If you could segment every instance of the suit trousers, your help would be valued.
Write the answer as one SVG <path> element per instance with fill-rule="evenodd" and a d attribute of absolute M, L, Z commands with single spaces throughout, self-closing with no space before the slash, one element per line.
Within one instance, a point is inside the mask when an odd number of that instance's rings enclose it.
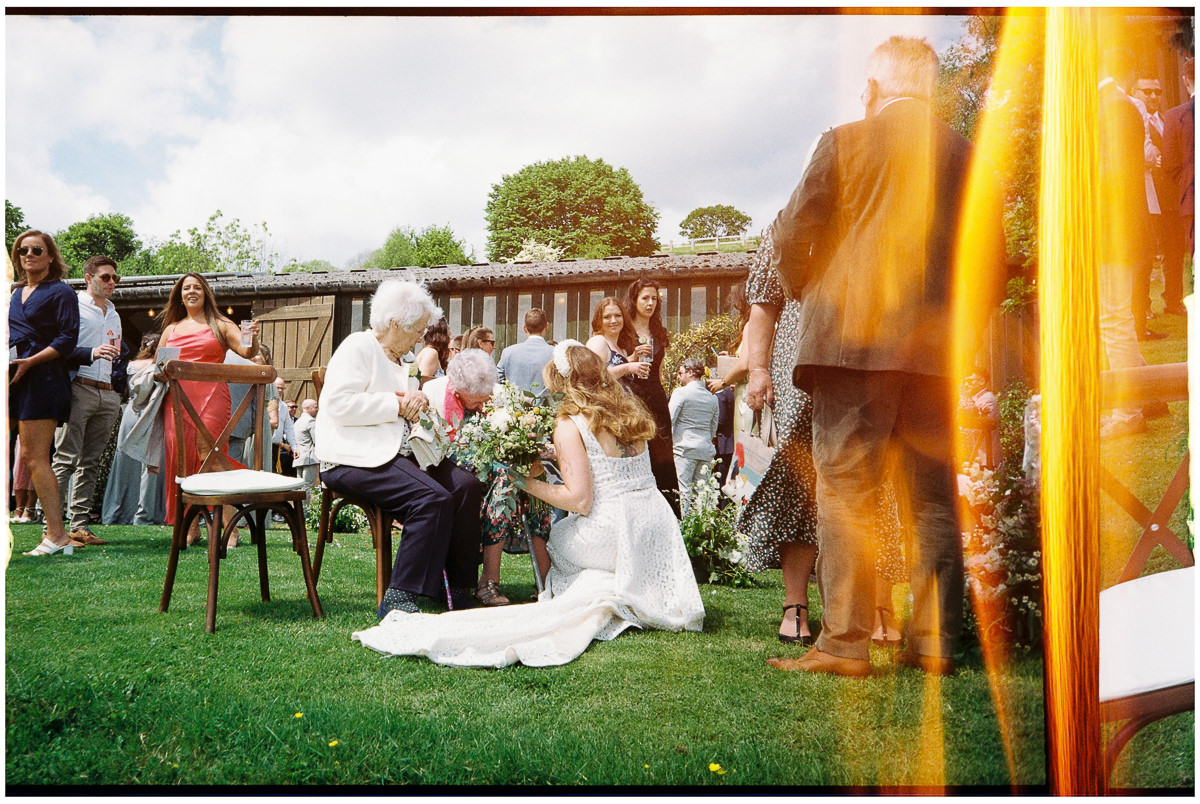
<path fill-rule="evenodd" d="M 874 619 L 876 495 L 885 478 L 885 466 L 896 466 L 895 483 L 902 511 L 910 511 L 908 554 L 914 608 L 907 635 L 910 646 L 924 656 L 951 657 L 961 631 L 964 579 L 962 544 L 957 519 L 953 440 L 952 388 L 949 379 L 894 371 L 864 371 L 831 367 L 812 369 L 813 457 L 817 478 L 818 583 L 823 603 L 822 629 L 816 644 L 821 651 L 848 658 L 866 659 Z"/>
<path fill-rule="evenodd" d="M 444 596 L 443 568 L 451 587 L 468 588 L 476 585 L 481 543 L 480 523 L 482 487 L 474 475 L 456 466 L 448 459 L 424 471 L 411 457 L 398 455 L 389 462 L 372 469 L 341 465 L 321 473 L 325 486 L 341 493 L 362 497 L 378 505 L 403 524 L 403 534 L 398 547 L 389 588 L 431 596 Z"/>
<path fill-rule="evenodd" d="M 71 530 L 88 527 L 100 468 L 100 461 L 121 413 L 121 397 L 116 391 L 96 388 L 75 381 L 71 385 L 71 419 L 58 431 L 52 467 L 57 479 L 64 514 L 68 514 L 67 495 L 70 486 L 69 526 Z"/>

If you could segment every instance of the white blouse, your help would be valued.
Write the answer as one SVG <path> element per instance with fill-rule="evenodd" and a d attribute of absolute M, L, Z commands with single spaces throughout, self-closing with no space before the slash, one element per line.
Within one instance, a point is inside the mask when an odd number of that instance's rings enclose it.
<path fill-rule="evenodd" d="M 321 413 L 316 419 L 316 456 L 322 463 L 343 464 L 366 468 L 379 466 L 390 461 L 407 446 L 409 423 L 400 416 L 400 404 L 395 392 L 405 390 L 405 382 L 401 375 L 402 369 L 390 361 L 375 336 L 369 331 L 350 334 L 331 357 L 319 401 Z"/>

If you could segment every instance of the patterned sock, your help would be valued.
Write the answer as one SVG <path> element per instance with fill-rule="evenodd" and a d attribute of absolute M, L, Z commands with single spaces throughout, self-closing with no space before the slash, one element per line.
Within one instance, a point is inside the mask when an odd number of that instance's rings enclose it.
<path fill-rule="evenodd" d="M 408 613 L 418 613 L 419 609 L 417 605 L 418 594 L 403 590 L 391 588 L 386 590 L 377 612 L 378 618 L 382 619 L 390 610 L 398 610 Z"/>

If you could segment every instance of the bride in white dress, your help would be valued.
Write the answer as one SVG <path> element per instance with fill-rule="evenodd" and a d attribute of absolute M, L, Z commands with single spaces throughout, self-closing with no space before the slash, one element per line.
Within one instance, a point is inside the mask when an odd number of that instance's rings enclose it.
<path fill-rule="evenodd" d="M 543 593 L 533 604 L 429 614 L 392 611 L 377 626 L 351 635 L 363 645 L 386 654 L 424 656 L 439 664 L 498 668 L 519 662 L 531 666 L 563 665 L 580 655 L 594 639 L 611 640 L 629 627 L 701 631 L 705 612 L 677 521 L 654 481 L 646 446 L 654 431 L 653 421 L 639 403 L 610 378 L 603 361 L 576 340 L 559 343 L 544 373 L 548 390 L 565 394 L 553 440 L 564 484 L 555 486 L 533 477 L 526 480 L 528 493 L 573 513 L 553 526 L 547 547 L 550 561 Z"/>

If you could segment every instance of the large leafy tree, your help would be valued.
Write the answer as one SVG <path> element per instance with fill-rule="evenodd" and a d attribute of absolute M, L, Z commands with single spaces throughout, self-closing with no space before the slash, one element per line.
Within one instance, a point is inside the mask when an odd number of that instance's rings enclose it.
<path fill-rule="evenodd" d="M 578 156 L 529 165 L 493 185 L 485 210 L 489 234 L 487 248 L 489 260 L 500 261 L 512 258 L 530 238 L 543 243 L 551 243 L 564 250 L 566 257 L 599 258 L 618 255 L 649 256 L 658 246 L 653 236 L 660 214 L 643 199 L 642 191 L 626 169 L 613 167 L 602 160 Z"/>
<path fill-rule="evenodd" d="M 1043 82 L 1043 64 L 1039 58 L 1026 65 L 1027 79 L 999 94 L 992 90 L 991 79 L 999 45 L 1002 24 L 1018 27 L 1010 35 L 1044 39 L 1044 24 L 1038 15 L 1014 15 L 1006 19 L 998 16 L 972 16 L 964 20 L 965 36 L 941 54 L 939 78 L 933 104 L 936 113 L 963 136 L 973 140 L 985 110 L 1004 134 L 1010 148 L 1006 161 L 1005 179 L 1000 189 L 1003 194 L 1006 233 L 1009 254 L 1021 257 L 1026 264 L 1033 263 L 1037 249 L 1037 202 L 1041 140 L 1041 89 Z"/>
<path fill-rule="evenodd" d="M 274 271 L 282 267 L 280 255 L 270 247 L 268 227 L 264 222 L 248 228 L 236 218 L 223 222 L 224 213 L 218 209 L 208 219 L 203 227 L 191 227 L 185 235 L 177 230 L 163 243 L 152 245 L 119 262 L 119 269 L 126 275 L 159 275 L 192 272 L 253 272 L 258 273 Z"/>
<path fill-rule="evenodd" d="M 73 273 L 80 272 L 87 259 L 95 255 L 106 256 L 119 263 L 138 252 L 142 244 L 134 230 L 133 221 L 126 215 L 119 213 L 90 216 L 84 221 L 74 223 L 53 236 L 64 259 L 75 269 Z"/>
<path fill-rule="evenodd" d="M 360 266 L 366 268 L 386 268 L 411 266 L 430 267 L 440 265 L 467 265 L 473 262 L 473 252 L 469 255 L 464 251 L 464 242 L 456 238 L 454 232 L 448 225 L 443 227 L 431 225 L 418 232 L 411 227 L 404 226 L 393 230 L 382 247 L 371 254 Z"/>
<path fill-rule="evenodd" d="M 680 231 L 683 236 L 691 239 L 717 237 L 736 237 L 744 233 L 751 224 L 751 217 L 729 205 L 714 205 L 693 209 L 680 224 Z"/>
<path fill-rule="evenodd" d="M 17 236 L 30 227 L 26 225 L 22 209 L 14 205 L 6 199 L 6 253 L 11 253 L 12 246 L 15 241 Z"/>

